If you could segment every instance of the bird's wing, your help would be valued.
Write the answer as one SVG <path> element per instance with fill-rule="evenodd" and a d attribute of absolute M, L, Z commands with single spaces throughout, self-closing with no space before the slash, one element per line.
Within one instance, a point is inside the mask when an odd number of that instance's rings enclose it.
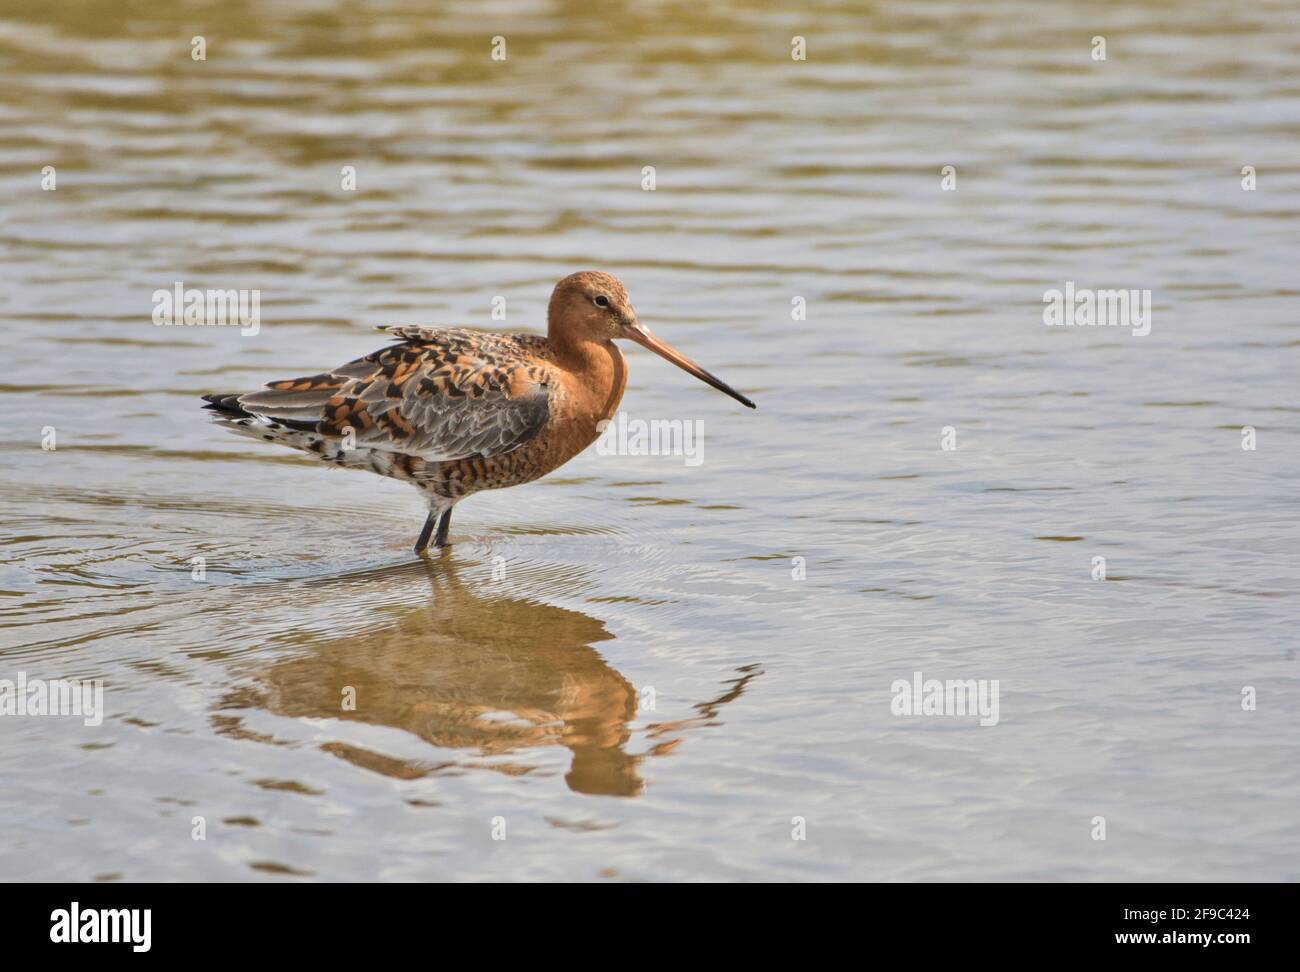
<path fill-rule="evenodd" d="M 496 456 L 513 451 L 537 434 L 547 421 L 552 374 L 544 361 L 527 353 L 543 344 L 542 339 L 524 335 L 499 335 L 468 330 L 419 327 L 382 327 L 399 342 L 320 375 L 270 383 L 264 391 L 237 396 L 218 407 L 237 405 L 239 409 L 274 422 L 341 440 L 351 428 L 356 446 L 416 455 L 429 461 Z"/>

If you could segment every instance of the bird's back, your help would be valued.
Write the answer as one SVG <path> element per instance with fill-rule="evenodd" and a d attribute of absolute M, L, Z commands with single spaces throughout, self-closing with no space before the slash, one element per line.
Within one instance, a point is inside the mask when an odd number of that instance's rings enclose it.
<path fill-rule="evenodd" d="M 403 326 L 384 328 L 397 342 L 343 365 L 315 375 L 269 383 L 263 391 L 203 396 L 211 409 L 231 430 L 310 453 L 324 460 L 405 479 L 428 477 L 441 462 L 497 457 L 512 452 L 533 438 L 547 424 L 554 374 L 546 353 L 546 338 L 524 334 L 504 335 L 470 330 Z"/>

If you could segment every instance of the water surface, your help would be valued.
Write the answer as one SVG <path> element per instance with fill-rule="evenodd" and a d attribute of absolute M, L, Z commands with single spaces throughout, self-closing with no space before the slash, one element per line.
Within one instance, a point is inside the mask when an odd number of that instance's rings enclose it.
<path fill-rule="evenodd" d="M 0 678 L 103 678 L 107 715 L 97 728 L 72 718 L 0 718 L 0 875 L 23 880 L 476 879 L 1293 880 L 1300 877 L 1298 391 L 1300 25 L 1288 4 L 612 4 L 49 3 L 40 8 L 0 1 L 0 450 Z M 705 457 L 583 455 L 537 485 L 474 497 L 457 508 L 449 553 L 419 562 L 408 552 L 424 515 L 414 490 L 227 435 L 204 419 L 196 396 L 319 371 L 377 348 L 376 324 L 415 323 L 540 330 L 553 280 L 588 266 L 620 274 L 647 324 L 759 402 L 752 413 L 634 347 L 625 409 L 631 418 L 702 421 Z M 1064 284 L 1153 291 L 1153 330 L 1045 328 L 1041 297 Z M 261 290 L 262 329 L 154 327 L 150 294 L 175 285 Z M 892 682 L 925 677 L 999 680 L 1000 722 L 891 715 Z M 791 36 L 807 37 L 808 60 L 791 60 Z M 192 36 L 206 37 L 207 61 L 190 59 Z M 1090 59 L 1094 35 L 1107 37 L 1107 61 Z"/>

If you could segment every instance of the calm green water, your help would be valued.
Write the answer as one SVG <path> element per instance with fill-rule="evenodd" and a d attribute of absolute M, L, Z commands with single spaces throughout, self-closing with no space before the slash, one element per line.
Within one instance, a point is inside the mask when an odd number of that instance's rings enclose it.
<path fill-rule="evenodd" d="M 1244 880 L 1300 878 L 1300 606 L 1297 258 L 1300 254 L 1300 25 L 1289 3 L 1223 4 L 591 4 L 17 3 L 0 1 L 0 677 L 103 679 L 105 719 L 0 716 L 4 879 Z M 373 325 L 415 323 L 539 330 L 553 280 L 589 266 L 619 274 L 648 325 L 760 403 L 754 413 L 632 347 L 628 417 L 703 422 L 704 458 L 585 454 L 539 484 L 471 498 L 456 510 L 452 551 L 425 564 L 408 553 L 424 513 L 413 489 L 227 435 L 204 419 L 196 396 L 316 372 L 379 347 Z M 151 293 L 175 285 L 261 290 L 261 331 L 154 326 Z M 1152 290 L 1151 330 L 1044 327 L 1042 295 L 1065 285 Z M 892 683 L 924 677 L 999 681 L 1000 718 L 892 715 Z M 790 59 L 793 35 L 807 37 L 807 61 Z M 1107 37 L 1107 61 L 1090 58 L 1093 36 Z"/>

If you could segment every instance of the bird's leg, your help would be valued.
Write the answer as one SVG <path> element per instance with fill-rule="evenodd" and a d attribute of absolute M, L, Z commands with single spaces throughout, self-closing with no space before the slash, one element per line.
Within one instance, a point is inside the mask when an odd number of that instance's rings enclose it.
<path fill-rule="evenodd" d="M 452 509 L 449 505 L 442 513 L 438 522 L 436 535 L 434 539 L 434 545 L 439 548 L 445 547 L 447 544 Z M 431 513 L 430 521 L 433 519 Z"/>
<path fill-rule="evenodd" d="M 430 512 L 423 526 L 415 545 L 414 551 L 418 554 L 423 553 L 428 547 L 430 536 L 432 534 L 437 514 L 434 512 Z"/>

